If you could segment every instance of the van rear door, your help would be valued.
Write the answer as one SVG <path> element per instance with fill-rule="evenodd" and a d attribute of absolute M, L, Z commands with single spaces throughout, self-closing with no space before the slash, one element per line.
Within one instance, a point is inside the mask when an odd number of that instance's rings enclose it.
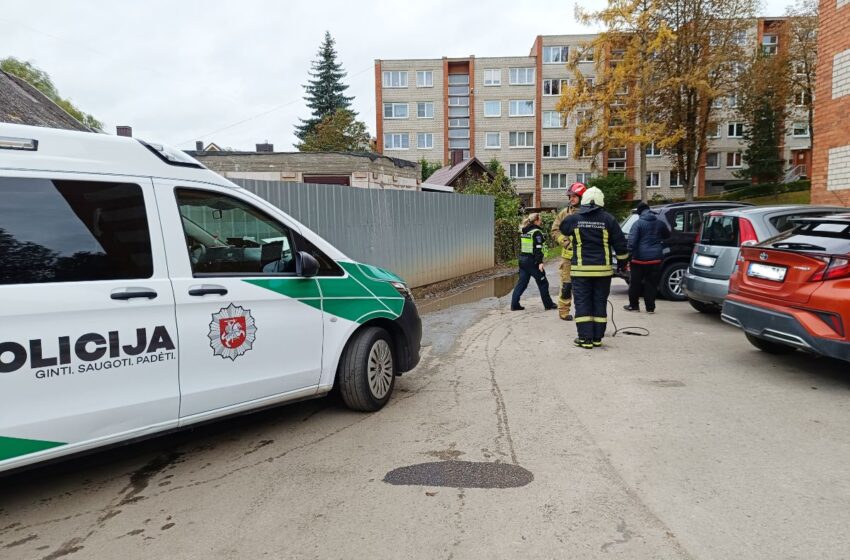
<path fill-rule="evenodd" d="M 0 178 L 0 393 L 0 470 L 176 426 L 179 403 L 177 336 L 173 294 L 169 279 L 152 185 L 149 178 L 106 179 L 96 176 L 4 172 Z"/>

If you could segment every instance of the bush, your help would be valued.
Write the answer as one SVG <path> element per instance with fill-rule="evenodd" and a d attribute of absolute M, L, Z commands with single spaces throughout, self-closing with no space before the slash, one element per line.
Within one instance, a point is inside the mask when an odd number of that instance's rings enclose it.
<path fill-rule="evenodd" d="M 633 180 L 622 175 L 618 174 L 603 176 L 596 176 L 590 179 L 587 185 L 589 187 L 597 187 L 603 192 L 605 199 L 605 206 L 606 210 L 619 220 L 625 217 L 630 213 L 631 207 L 631 202 L 627 197 L 634 192 L 634 188 L 635 184 Z"/>
<path fill-rule="evenodd" d="M 540 212 L 541 220 L 541 229 L 543 230 L 546 241 L 546 245 L 551 248 L 557 246 L 557 244 L 554 239 L 551 238 L 550 233 L 553 224 L 556 217 L 556 212 L 547 211 L 547 212 Z"/>
<path fill-rule="evenodd" d="M 494 223 L 494 240 L 495 262 L 502 263 L 516 259 L 520 250 L 519 225 L 519 220 L 496 219 Z"/>

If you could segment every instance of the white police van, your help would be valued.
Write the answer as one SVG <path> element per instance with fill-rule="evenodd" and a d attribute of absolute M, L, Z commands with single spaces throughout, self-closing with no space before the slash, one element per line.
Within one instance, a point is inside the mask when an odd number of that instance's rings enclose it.
<path fill-rule="evenodd" d="M 279 209 L 207 169 L 183 152 L 129 138 L 0 123 L 0 471 L 289 401 L 326 395 L 336 385 L 349 408 L 367 411 L 378 410 L 389 400 L 396 376 L 415 367 L 419 360 L 421 323 L 407 285 L 391 272 L 353 261 Z"/>

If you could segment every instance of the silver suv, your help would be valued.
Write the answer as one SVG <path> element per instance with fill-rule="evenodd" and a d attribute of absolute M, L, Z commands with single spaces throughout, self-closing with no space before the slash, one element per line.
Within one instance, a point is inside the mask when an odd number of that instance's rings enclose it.
<path fill-rule="evenodd" d="M 691 306 L 703 313 L 719 312 L 728 291 L 728 284 L 739 253 L 739 247 L 758 243 L 793 228 L 796 219 L 846 212 L 847 208 L 824 206 L 796 205 L 734 208 L 709 212 L 706 216 L 688 268 L 684 275 L 683 288 Z"/>

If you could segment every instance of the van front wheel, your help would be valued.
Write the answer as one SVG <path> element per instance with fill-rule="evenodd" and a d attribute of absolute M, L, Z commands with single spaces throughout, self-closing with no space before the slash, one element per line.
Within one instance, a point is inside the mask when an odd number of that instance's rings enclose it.
<path fill-rule="evenodd" d="M 375 327 L 367 327 L 357 332 L 348 343 L 341 358 L 338 373 L 340 395 L 347 406 L 353 410 L 366 411 L 375 411 L 380 409 L 389 401 L 394 385 L 396 373 L 392 341 L 389 335 L 385 330 Z"/>

